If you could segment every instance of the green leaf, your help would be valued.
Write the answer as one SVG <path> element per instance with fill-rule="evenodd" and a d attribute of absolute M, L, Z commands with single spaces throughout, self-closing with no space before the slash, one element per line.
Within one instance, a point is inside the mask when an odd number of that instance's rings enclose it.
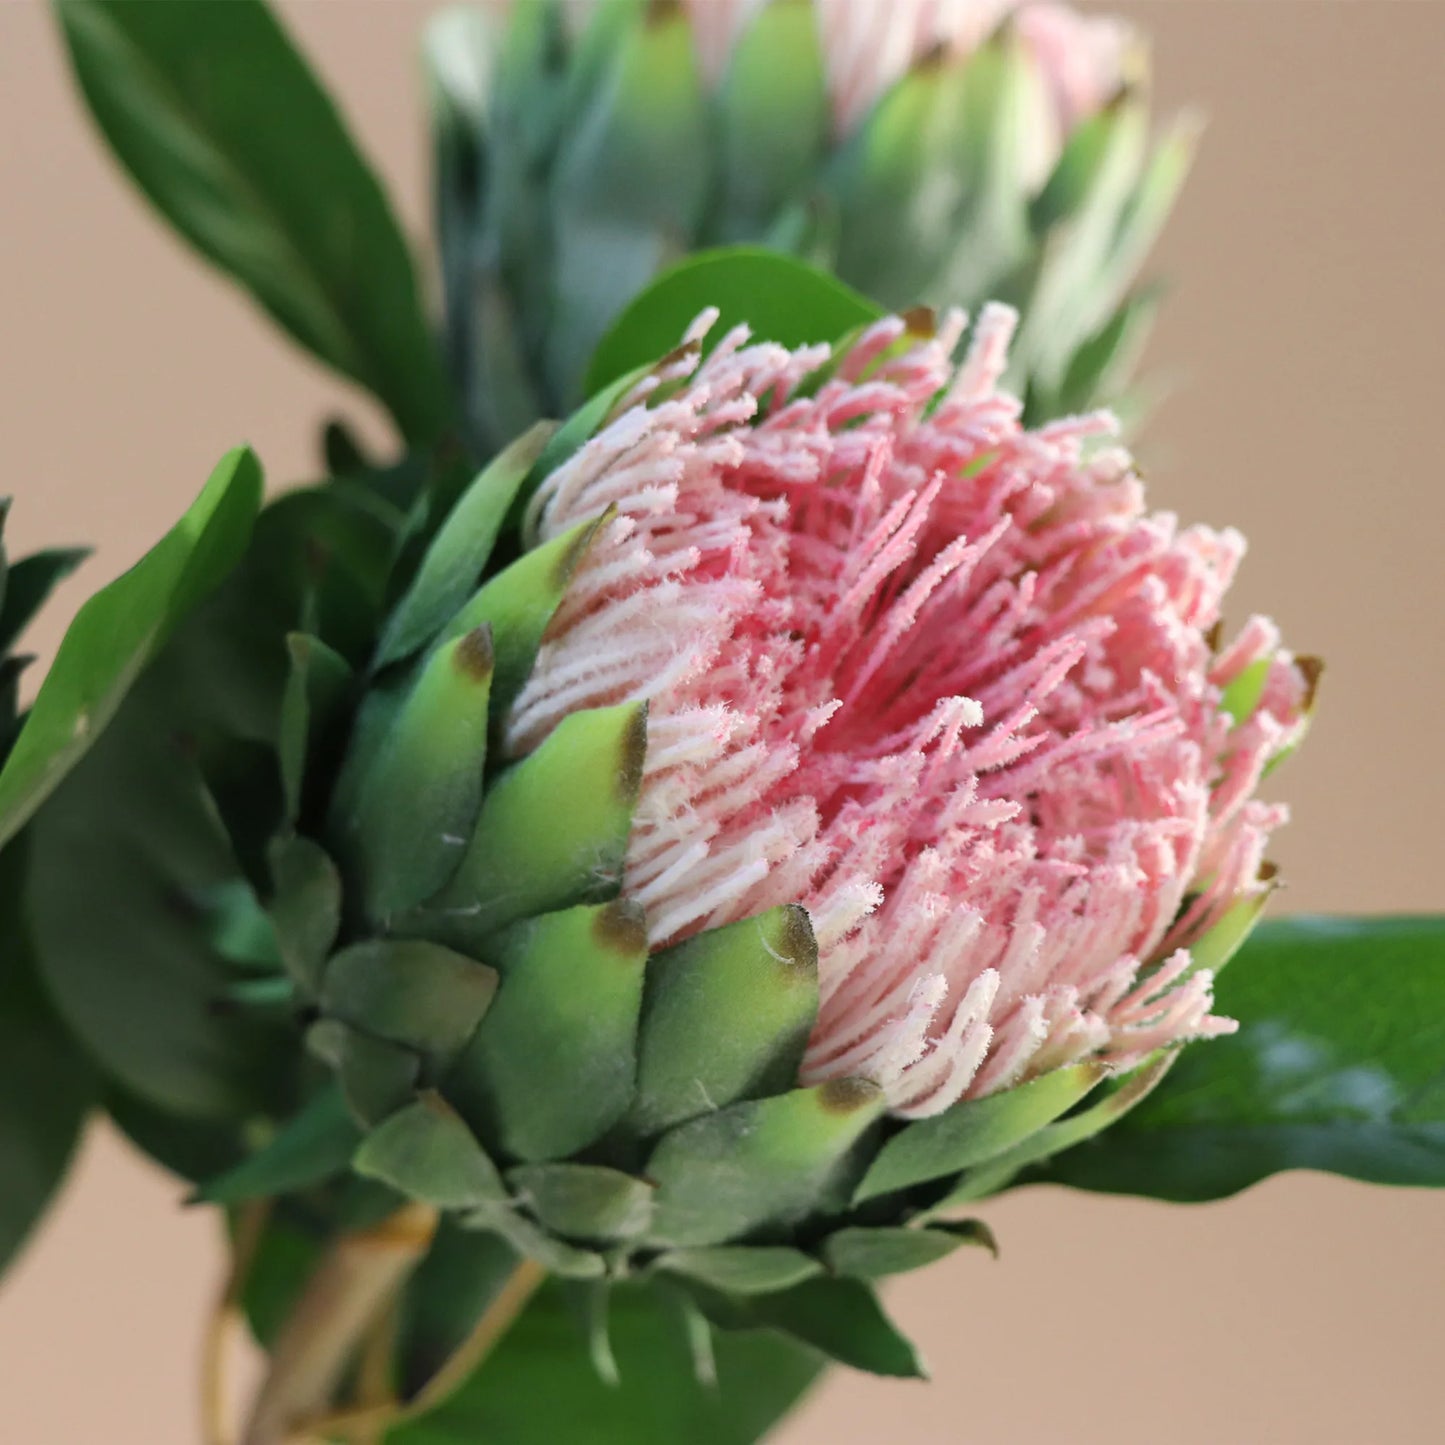
<path fill-rule="evenodd" d="M 886 1143 L 875 1158 L 856 1194 L 855 1203 L 930 1180 L 941 1178 L 998 1156 L 1071 1108 L 1108 1073 L 1104 1064 L 1086 1063 L 1058 1069 L 1004 1092 L 956 1104 L 942 1113 L 909 1124 Z"/>
<path fill-rule="evenodd" d="M 69 1167 L 87 1113 L 97 1097 L 98 1082 L 92 1067 L 63 1028 L 35 975 L 21 910 L 22 850 L 13 845 L 0 856 L 0 1161 L 0 1272 L 8 1265 L 49 1203 Z"/>
<path fill-rule="evenodd" d="M 267 1144 L 235 1168 L 199 1187 L 195 1196 L 198 1201 L 228 1205 L 254 1198 L 291 1192 L 321 1182 L 346 1168 L 361 1136 L 337 1089 L 329 1087 L 316 1095 L 301 1112 L 285 1123 Z"/>
<path fill-rule="evenodd" d="M 219 583 L 242 556 L 261 500 L 261 468 L 249 448 L 237 448 L 223 457 L 190 510 L 142 560 L 83 605 L 68 631 L 0 777 L 0 845 L 11 838 L 81 758 L 110 721 L 133 682 L 183 618 Z"/>
<path fill-rule="evenodd" d="M 757 337 L 791 347 L 833 340 L 882 316 L 880 308 L 822 271 L 790 257 L 755 247 L 728 247 L 698 254 L 662 274 L 628 306 L 604 337 L 593 356 L 585 384 L 589 395 L 636 367 L 646 365 L 675 348 L 694 319 L 708 306 L 717 307 L 721 316 L 709 336 L 715 345 L 734 324 L 746 323 Z"/>
<path fill-rule="evenodd" d="M 433 440 L 446 424 L 450 407 L 444 371 L 421 308 L 407 247 L 375 176 L 358 152 L 338 112 L 268 9 L 256 0 L 229 0 L 224 4 L 133 4 L 120 0 L 58 0 L 58 13 L 77 79 L 109 144 L 150 201 L 194 247 L 249 290 L 276 321 L 325 362 L 369 388 L 390 408 L 403 434 L 416 443 Z"/>
<path fill-rule="evenodd" d="M 1283 1169 L 1316 1169 L 1378 1183 L 1445 1187 L 1445 917 L 1342 919 L 1303 917 L 1261 924 L 1216 985 L 1216 1012 L 1241 1023 L 1235 1035 L 1186 1048 L 1164 1084 L 1120 1123 L 1029 1176 L 1093 1189 L 1189 1202 L 1227 1196 Z"/>
<path fill-rule="evenodd" d="M 657 1289 L 632 1284 L 614 1289 L 610 1304 L 609 1333 L 620 1379 L 609 1387 L 596 1374 L 562 1288 L 549 1283 L 539 1293 L 468 1383 L 434 1412 L 389 1434 L 388 1445 L 457 1445 L 473 1441 L 503 1441 L 510 1445 L 549 1445 L 578 1438 L 579 1422 L 585 1422 L 586 1445 L 754 1445 L 790 1410 L 820 1372 L 820 1356 L 769 1331 L 727 1332 L 716 1339 L 717 1385 L 700 1383 L 677 1313 Z"/>
<path fill-rule="evenodd" d="M 56 586 L 66 579 L 90 554 L 89 549 L 50 549 L 25 557 L 9 566 L 0 594 L 4 603 L 0 608 L 0 657 L 10 650 Z"/>
<path fill-rule="evenodd" d="M 725 1329 L 767 1327 L 776 1329 L 852 1367 L 878 1375 L 907 1378 L 927 1378 L 927 1371 L 913 1346 L 887 1318 L 871 1286 L 856 1278 L 813 1278 L 780 1292 L 732 1299 L 694 1288 L 689 1290 L 706 1316 Z"/>
<path fill-rule="evenodd" d="M 273 890 L 269 912 L 277 949 L 290 976 L 313 997 L 317 991 L 325 962 L 340 931 L 343 886 L 338 869 L 323 849 L 311 839 L 295 835 L 282 835 L 274 839 L 268 853 Z"/>
<path fill-rule="evenodd" d="M 302 633 L 292 633 L 286 638 L 290 667 L 281 705 L 277 747 L 288 820 L 294 823 L 301 814 L 310 761 L 325 747 L 345 703 L 354 677 L 348 662 L 318 638 Z"/>

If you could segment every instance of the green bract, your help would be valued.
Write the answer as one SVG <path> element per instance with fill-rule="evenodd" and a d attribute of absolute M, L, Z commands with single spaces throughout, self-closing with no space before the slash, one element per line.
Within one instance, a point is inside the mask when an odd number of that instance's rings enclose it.
<path fill-rule="evenodd" d="M 1153 313 L 1153 292 L 1134 290 L 1136 277 L 1181 185 L 1192 150 L 1192 127 L 1179 123 L 1151 149 L 1147 102 L 1136 85 L 1076 127 L 1044 182 L 1031 179 L 1030 65 L 1023 42 L 1006 27 L 965 59 L 933 55 L 897 82 L 858 124 L 840 135 L 833 125 L 813 4 L 778 0 L 750 15 L 721 78 L 712 84 L 700 72 L 688 9 L 633 0 L 596 5 L 580 25 L 554 0 L 458 9 L 434 21 L 426 40 L 437 162 L 436 212 L 446 293 L 449 358 L 474 436 L 488 451 L 536 418 L 578 402 L 588 357 L 626 304 L 659 272 L 697 249 L 747 242 L 806 257 L 889 309 L 1010 301 L 1024 312 L 1012 373 L 1037 418 L 1117 399 Z"/>

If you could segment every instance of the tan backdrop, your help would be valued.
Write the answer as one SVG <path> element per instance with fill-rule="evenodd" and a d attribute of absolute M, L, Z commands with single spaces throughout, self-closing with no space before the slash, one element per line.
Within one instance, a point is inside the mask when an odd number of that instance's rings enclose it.
<path fill-rule="evenodd" d="M 1125 7 L 1154 33 L 1160 101 L 1200 103 L 1212 117 L 1201 161 L 1159 260 L 1179 281 L 1152 354 L 1180 387 L 1146 439 L 1144 453 L 1159 504 L 1245 529 L 1254 543 L 1236 608 L 1273 610 L 1295 643 L 1330 659 L 1324 716 L 1308 749 L 1279 779 L 1297 817 L 1276 850 L 1291 877 L 1290 909 L 1386 910 L 1440 908 L 1445 787 L 1438 752 L 1445 672 L 1441 543 L 1445 504 L 1440 465 L 1445 346 L 1445 212 L 1440 202 L 1445 4 L 1196 1 Z M 904 1438 L 919 1445 L 1018 1445 L 1063 1439 L 1079 1445 L 1424 1445 L 1445 1438 L 1438 1402 L 1445 1272 L 1445 1209 L 1437 1197 L 1292 1176 L 1215 1207 L 1184 1209 L 1034 1190 L 989 1207 L 1004 1258 L 963 1257 L 898 1285 L 891 1305 L 924 1346 L 938 1379 L 931 1387 L 836 1375 L 778 1437 L 788 1445 Z M 0 2 L 0 490 L 18 494 L 12 533 L 19 546 L 100 538 L 85 587 L 126 566 L 181 508 L 225 446 L 250 439 L 279 485 L 310 473 L 317 417 L 356 399 L 300 357 L 161 230 L 101 152 L 77 106 L 44 8 Z M 220 1266 L 210 1219 L 180 1211 L 179 1190 L 104 1129 L 93 1130 L 62 1205 L 0 1292 L 0 1440 L 18 1445 L 186 1445 L 193 1440 L 197 1326 Z M 416 232 L 425 228 L 425 156 L 412 51 L 425 6 L 373 0 L 290 0 L 286 17 L 332 83 Z M 43 631 L 48 646 L 82 592 L 72 583 Z"/>

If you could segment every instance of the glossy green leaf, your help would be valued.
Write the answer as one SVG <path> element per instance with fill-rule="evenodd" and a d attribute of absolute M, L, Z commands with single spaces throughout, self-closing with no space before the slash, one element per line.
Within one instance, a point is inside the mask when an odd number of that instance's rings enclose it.
<path fill-rule="evenodd" d="M 261 468 L 248 448 L 229 452 L 217 466 L 195 503 L 178 523 L 139 563 L 84 604 L 68 631 L 0 777 L 0 844 L 10 838 L 82 757 L 109 722 L 133 682 L 183 618 L 225 577 L 244 551 L 261 499 Z"/>
<path fill-rule="evenodd" d="M 1445 917 L 1337 919 L 1304 917 L 1263 923 L 1217 983 L 1215 1011 L 1241 1023 L 1235 1035 L 1187 1047 L 1163 1085 L 1119 1123 L 1028 1176 L 1094 1189 L 1184 1201 L 1222 1198 L 1284 1169 L 1316 1169 L 1378 1183 L 1445 1187 Z"/>
<path fill-rule="evenodd" d="M 615 1289 L 610 1304 L 609 1334 L 620 1377 L 617 1386 L 606 1385 L 596 1374 L 562 1288 L 545 1285 L 473 1378 L 434 1412 L 391 1433 L 387 1445 L 459 1445 L 473 1441 L 504 1441 L 511 1445 L 550 1445 L 577 1438 L 578 1421 L 585 1421 L 587 1445 L 755 1445 L 797 1401 L 820 1372 L 820 1355 L 769 1331 L 727 1332 L 716 1338 L 716 1386 L 697 1380 L 693 1357 L 674 1309 L 655 1289 L 633 1284 Z"/>
<path fill-rule="evenodd" d="M 199 1187 L 195 1197 L 202 1202 L 230 1205 L 254 1198 L 292 1192 L 318 1183 L 346 1169 L 361 1136 L 337 1089 L 328 1088 L 317 1094 L 304 1109 L 283 1125 L 269 1142 L 235 1168 Z"/>
<path fill-rule="evenodd" d="M 408 1196 L 442 1209 L 468 1209 L 505 1201 L 506 1193 L 496 1169 L 462 1118 L 437 1094 L 426 1093 L 382 1122 L 364 1140 L 353 1159 L 356 1171 L 366 1177 L 377 1179 Z"/>
<path fill-rule="evenodd" d="M 649 963 L 640 1042 L 638 1096 L 629 1122 L 639 1134 L 655 1134 L 700 1114 L 746 1099 L 792 1089 L 818 1008 L 817 947 L 807 913 L 799 906 L 782 906 L 759 916 L 706 932 L 654 956 Z"/>
<path fill-rule="evenodd" d="M 663 1138 L 649 1159 L 644 1174 L 658 1185 L 653 1239 L 680 1247 L 711 1245 L 744 1237 L 756 1231 L 792 1224 L 821 1208 L 843 1204 L 857 1176 L 848 1177 L 852 1149 L 884 1112 L 885 1100 L 879 1087 L 860 1080 L 839 1080 L 762 1100 L 742 1103 L 684 1124 Z"/>
<path fill-rule="evenodd" d="M 908 1124 L 880 1149 L 857 1192 L 855 1203 L 954 1173 L 992 1159 L 1071 1108 L 1108 1073 L 1106 1066 L 1087 1062 L 1054 1071 L 1004 1092 L 958 1103 L 942 1113 Z"/>
<path fill-rule="evenodd" d="M 640 909 L 621 902 L 595 907 L 579 907 L 537 917 L 493 941 L 486 954 L 503 978 L 496 998 L 443 1089 L 484 1138 L 512 1158 L 529 1161 L 561 1159 L 596 1141 L 622 1117 L 632 1100 L 635 1085 L 637 1029 L 648 943 Z"/>
<path fill-rule="evenodd" d="M 883 1376 L 927 1379 L 927 1372 L 915 1349 L 885 1314 L 872 1288 L 859 1278 L 812 1278 L 781 1292 L 737 1298 L 720 1297 L 707 1290 L 690 1290 L 705 1315 L 726 1330 L 765 1327 L 775 1329 L 857 1369 Z"/>
<path fill-rule="evenodd" d="M 420 306 L 407 247 L 374 174 L 358 152 L 336 109 L 267 7 L 258 0 L 229 0 L 224 4 L 132 4 L 119 0 L 62 0 L 57 9 L 77 79 L 109 144 L 151 202 L 195 248 L 238 281 L 300 344 L 373 391 L 391 410 L 410 441 L 432 441 L 446 423 L 450 403 L 441 361 Z"/>
<path fill-rule="evenodd" d="M 36 976 L 20 908 L 22 849 L 13 844 L 0 855 L 0 1161 L 0 1273 L 17 1252 L 63 1180 L 80 1137 L 85 1116 L 97 1098 L 99 1082 L 92 1067 L 60 1023 Z"/>
<path fill-rule="evenodd" d="M 596 349 L 585 383 L 589 395 L 635 367 L 647 365 L 675 348 L 694 319 L 707 307 L 717 307 L 721 315 L 708 340 L 714 344 L 733 326 L 745 322 L 757 337 L 791 347 L 833 340 L 883 314 L 877 306 L 823 272 L 795 259 L 756 247 L 729 247 L 695 255 L 661 275 L 626 308 Z"/>

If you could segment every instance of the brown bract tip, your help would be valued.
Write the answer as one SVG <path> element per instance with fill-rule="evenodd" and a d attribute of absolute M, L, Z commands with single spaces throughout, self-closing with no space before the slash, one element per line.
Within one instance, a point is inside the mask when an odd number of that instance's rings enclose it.
<path fill-rule="evenodd" d="M 619 797 L 629 805 L 635 801 L 640 791 L 646 754 L 648 705 L 645 701 L 635 707 L 623 736 L 618 766 L 617 782 Z"/>
<path fill-rule="evenodd" d="M 1307 655 L 1294 658 L 1294 664 L 1305 683 L 1305 695 L 1302 709 L 1307 713 L 1313 709 L 1318 689 L 1325 667 L 1323 659 L 1317 656 Z"/>
<path fill-rule="evenodd" d="M 633 900 L 619 899 L 599 909 L 595 916 L 592 931 L 594 940 L 603 951 L 620 955 L 630 960 L 646 955 L 647 949 L 646 911 Z"/>
<path fill-rule="evenodd" d="M 934 308 L 924 305 L 918 305 L 908 309 L 900 315 L 910 336 L 925 339 L 932 339 L 937 333 L 937 318 Z"/>
<path fill-rule="evenodd" d="M 780 912 L 779 928 L 769 949 L 788 972 L 811 978 L 817 973 L 818 949 L 809 914 L 803 906 L 794 904 L 785 906 Z"/>
<path fill-rule="evenodd" d="M 456 644 L 453 656 L 454 664 L 463 677 L 478 683 L 489 682 L 494 669 L 495 655 L 491 629 L 489 625 L 483 625 L 462 636 Z"/>
<path fill-rule="evenodd" d="M 877 1109 L 882 1101 L 882 1091 L 877 1084 L 862 1078 L 846 1078 L 827 1081 L 818 1088 L 818 1099 L 823 1109 L 828 1113 L 849 1114 L 865 1109 Z"/>

